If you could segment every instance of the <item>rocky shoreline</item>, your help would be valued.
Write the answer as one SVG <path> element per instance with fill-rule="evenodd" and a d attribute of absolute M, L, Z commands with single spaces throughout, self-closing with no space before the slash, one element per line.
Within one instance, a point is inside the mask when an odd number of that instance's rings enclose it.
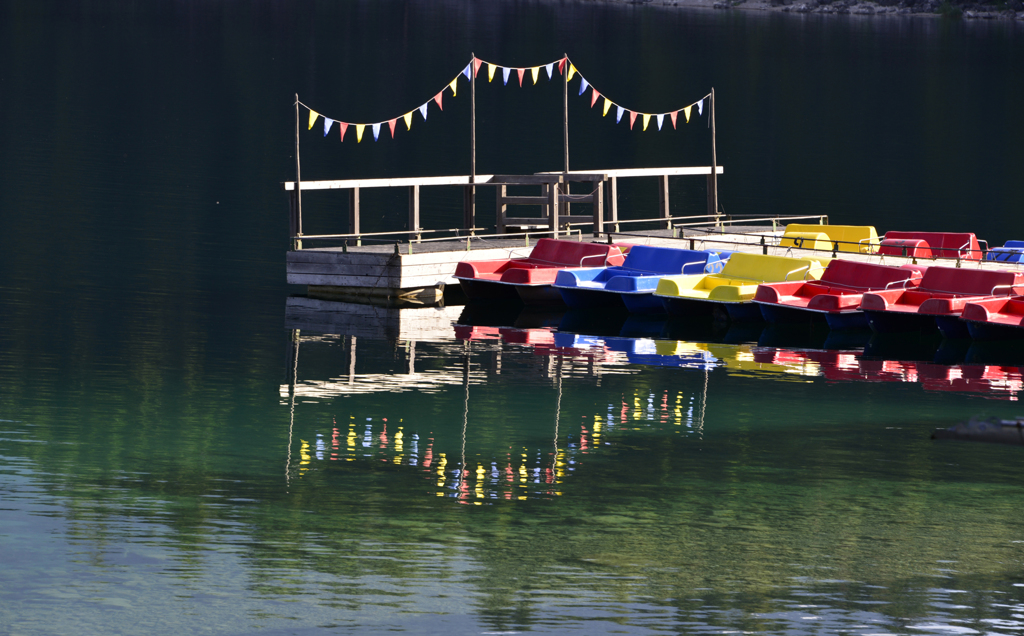
<path fill-rule="evenodd" d="M 995 3 L 976 3 L 945 0 L 884 0 L 872 1 L 850 0 L 635 0 L 611 0 L 629 4 L 661 6 L 696 7 L 720 10 L 741 10 L 787 12 L 806 14 L 843 14 L 873 16 L 899 15 L 904 16 L 939 17 L 954 19 L 1024 21 L 1024 4 L 1019 0 L 1002 1 Z"/>

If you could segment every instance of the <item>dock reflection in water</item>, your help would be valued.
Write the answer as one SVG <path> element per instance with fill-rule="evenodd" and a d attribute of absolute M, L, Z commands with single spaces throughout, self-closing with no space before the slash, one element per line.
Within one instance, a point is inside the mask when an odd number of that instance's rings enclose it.
<path fill-rule="evenodd" d="M 965 392 L 1015 401 L 1024 385 L 1020 367 L 967 361 L 969 348 L 956 344 L 886 339 L 865 333 L 835 334 L 817 328 L 727 327 L 709 322 L 644 318 L 639 322 L 624 314 L 596 316 L 573 312 L 552 312 L 493 305 L 441 308 L 387 309 L 295 298 L 288 301 L 286 323 L 292 329 L 290 381 L 280 387 L 281 403 L 290 406 L 293 441 L 289 451 L 288 478 L 299 478 L 332 462 L 372 461 L 407 467 L 429 483 L 432 494 L 474 504 L 495 500 L 560 495 L 562 484 L 578 469 L 587 455 L 615 444 L 616 433 L 656 426 L 702 437 L 708 398 L 708 374 L 714 372 L 779 381 L 872 382 L 918 383 L 927 391 Z M 460 386 L 464 392 L 461 412 L 449 414 L 455 425 L 426 431 L 398 414 L 353 412 L 333 417 L 329 425 L 296 426 L 296 413 L 307 404 L 330 404 L 337 398 L 366 394 L 409 392 L 436 394 Z M 646 366 L 694 371 L 703 375 L 691 390 L 633 391 L 582 413 L 562 402 L 575 381 L 598 387 L 609 376 L 637 374 Z M 553 400 L 532 427 L 520 431 L 522 440 L 496 433 L 495 421 L 504 421 L 487 401 L 488 385 L 504 373 L 551 387 Z M 704 336 L 704 342 L 623 335 L 638 333 Z M 977 348 L 970 357 L 982 360 L 987 352 Z M 311 329 L 339 331 L 333 334 L 311 333 Z M 366 312 L 374 312 L 374 322 L 366 324 Z M 938 362 L 954 357 L 959 363 Z M 323 352 L 331 362 L 324 368 Z"/>

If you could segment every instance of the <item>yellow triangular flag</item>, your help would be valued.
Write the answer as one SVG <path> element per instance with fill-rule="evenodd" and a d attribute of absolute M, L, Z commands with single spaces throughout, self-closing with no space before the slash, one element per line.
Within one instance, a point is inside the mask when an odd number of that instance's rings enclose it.
<path fill-rule="evenodd" d="M 612 103 L 606 96 L 604 99 L 603 112 L 602 116 L 606 116 L 612 104 Z"/>
<path fill-rule="evenodd" d="M 458 76 L 455 77 L 449 85 L 452 91 L 454 97 L 455 95 L 456 97 L 456 91 Z"/>
<path fill-rule="evenodd" d="M 686 123 L 688 123 L 690 118 L 690 114 L 692 106 L 688 106 L 683 109 L 683 110 L 685 117 Z"/>
<path fill-rule="evenodd" d="M 493 79 L 496 68 L 495 64 L 488 63 L 488 80 L 490 83 Z"/>
<path fill-rule="evenodd" d="M 574 65 L 570 64 L 569 72 L 568 74 L 567 81 L 571 81 L 573 77 L 573 76 L 577 71 L 574 66 Z"/>
<path fill-rule="evenodd" d="M 357 143 L 361 142 L 361 141 L 365 127 L 365 124 L 357 124 L 356 127 L 357 139 Z"/>
<path fill-rule="evenodd" d="M 407 126 L 407 130 L 411 130 L 411 124 L 413 115 L 413 111 L 410 111 L 410 112 L 404 115 L 403 118 Z"/>
<path fill-rule="evenodd" d="M 645 132 L 647 128 L 652 115 L 649 114 L 643 114 L 643 125 L 642 130 Z"/>
<path fill-rule="evenodd" d="M 309 129 L 311 129 L 319 115 L 319 114 L 311 109 L 310 108 L 309 121 Z"/>
<path fill-rule="evenodd" d="M 531 67 L 531 71 L 533 82 L 533 84 L 536 84 L 538 80 L 539 75 L 540 67 L 533 67 L 532 69 Z"/>

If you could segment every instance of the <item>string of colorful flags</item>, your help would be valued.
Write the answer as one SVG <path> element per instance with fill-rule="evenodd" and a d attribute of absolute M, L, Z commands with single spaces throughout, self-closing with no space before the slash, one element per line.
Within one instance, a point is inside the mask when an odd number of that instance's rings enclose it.
<path fill-rule="evenodd" d="M 521 87 L 528 71 L 533 84 L 537 84 L 543 68 L 549 81 L 553 78 L 556 66 L 560 75 L 568 71 L 567 81 L 571 81 L 576 74 L 580 76 L 579 96 L 583 96 L 589 87 L 591 91 L 590 105 L 593 109 L 599 98 L 603 100 L 602 116 L 607 116 L 613 105 L 616 109 L 616 124 L 627 114 L 631 131 L 637 118 L 642 120 L 642 130 L 646 131 L 651 120 L 655 119 L 659 132 L 662 128 L 664 120 L 667 116 L 675 130 L 679 113 L 683 113 L 686 124 L 690 121 L 692 109 L 696 107 L 698 116 L 702 116 L 704 101 L 709 98 L 710 94 L 684 107 L 660 113 L 646 113 L 626 108 L 611 100 L 587 81 L 566 56 L 556 61 L 533 67 L 509 67 L 488 62 L 476 57 L 431 99 L 401 116 L 373 123 L 358 123 L 346 122 L 323 115 L 300 101 L 299 105 L 309 110 L 308 128 L 311 130 L 319 118 L 324 117 L 323 131 L 326 138 L 334 124 L 338 123 L 341 142 L 350 127 L 355 129 L 357 143 L 361 142 L 366 128 L 370 127 L 375 141 L 379 139 L 381 127 L 387 125 L 394 139 L 398 119 L 402 120 L 410 131 L 416 110 L 426 122 L 430 102 L 434 102 L 438 108 L 443 111 L 443 97 L 446 90 L 450 89 L 453 97 L 457 95 L 458 79 L 463 76 L 469 81 L 477 76 L 482 66 L 486 63 L 488 82 L 492 82 L 497 71 L 501 70 L 504 85 L 508 84 L 511 73 L 515 71 Z"/>

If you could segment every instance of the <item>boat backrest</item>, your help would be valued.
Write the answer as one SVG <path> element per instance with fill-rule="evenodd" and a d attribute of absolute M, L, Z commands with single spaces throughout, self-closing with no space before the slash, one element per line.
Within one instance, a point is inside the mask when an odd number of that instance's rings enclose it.
<path fill-rule="evenodd" d="M 1024 240 L 1009 240 L 1005 242 L 1003 247 L 1007 248 L 1024 249 Z"/>
<path fill-rule="evenodd" d="M 706 251 L 702 251 L 639 245 L 633 247 L 626 257 L 623 267 L 629 269 L 644 272 L 663 274 L 681 274 L 688 263 L 702 263 L 701 269 L 712 261 L 716 262 L 720 260 L 717 254 Z"/>
<path fill-rule="evenodd" d="M 900 283 L 921 278 L 923 274 L 917 270 L 900 267 L 880 265 L 849 260 L 836 259 L 831 261 L 821 277 L 820 281 L 852 288 L 867 289 L 888 289 L 903 287 Z"/>
<path fill-rule="evenodd" d="M 830 241 L 839 243 L 838 247 L 840 252 L 865 253 L 873 253 L 879 242 L 878 236 L 875 227 L 871 226 L 829 225 L 803 224 L 792 223 L 786 226 L 785 234 L 804 233 L 825 233 Z M 827 249 L 832 249 L 832 245 Z"/>
<path fill-rule="evenodd" d="M 542 266 L 565 267 L 598 267 L 620 265 L 624 262 L 625 258 L 618 246 L 565 240 L 547 239 L 539 239 L 527 260 Z"/>
<path fill-rule="evenodd" d="M 736 252 L 731 255 L 720 274 L 712 275 L 723 278 L 732 278 L 768 282 L 794 281 L 819 278 L 823 270 L 820 260 L 805 258 L 794 258 L 778 256 Z"/>
<path fill-rule="evenodd" d="M 885 234 L 885 239 L 922 240 L 929 246 L 934 257 L 941 258 L 960 258 L 970 260 L 980 260 L 982 256 L 980 245 L 974 233 L 954 232 L 924 232 L 890 231 Z"/>
<path fill-rule="evenodd" d="M 1011 292 L 1011 287 L 1018 287 L 1024 284 L 1024 274 L 1014 272 L 985 270 L 934 266 L 927 269 L 919 287 L 921 291 L 932 293 L 940 293 L 961 296 L 1007 295 Z"/>

